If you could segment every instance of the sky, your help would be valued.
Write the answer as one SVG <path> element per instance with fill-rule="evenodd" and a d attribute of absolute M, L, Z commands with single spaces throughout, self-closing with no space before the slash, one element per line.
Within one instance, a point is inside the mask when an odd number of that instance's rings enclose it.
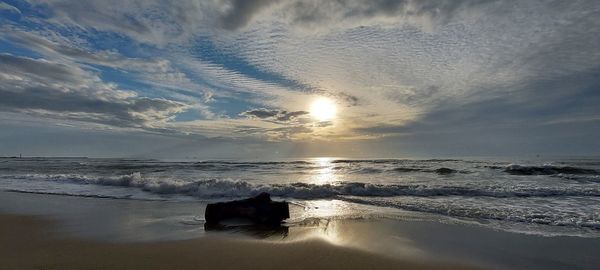
<path fill-rule="evenodd" d="M 389 157 L 599 155 L 600 149 L 600 2 L 593 0 L 548 1 L 440 0 L 207 0 L 203 1 L 123 0 L 0 0 L 0 155 L 178 158 L 243 158 L 262 159 L 327 156 L 344 157 Z M 315 104 L 326 104 L 327 118 L 315 110 Z"/>

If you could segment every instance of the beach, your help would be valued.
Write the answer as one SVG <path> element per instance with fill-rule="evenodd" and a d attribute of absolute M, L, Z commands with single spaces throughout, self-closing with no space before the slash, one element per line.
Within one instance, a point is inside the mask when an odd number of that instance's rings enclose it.
<path fill-rule="evenodd" d="M 302 233 L 304 237 L 284 242 L 280 236 L 267 235 L 259 237 L 238 232 L 203 234 L 201 224 L 183 226 L 192 227 L 193 234 L 168 234 L 177 224 L 160 226 L 155 230 L 136 230 L 142 223 L 115 225 L 112 221 L 124 218 L 123 213 L 129 212 L 139 221 L 150 206 L 143 206 L 144 202 L 94 198 L 87 198 L 2 192 L 2 209 L 5 213 L 0 215 L 0 253 L 2 269 L 207 269 L 283 269 L 364 269 L 368 268 L 383 269 L 476 269 L 465 264 L 433 262 L 395 258 L 357 248 L 335 244 L 323 238 L 311 237 L 309 233 Z M 138 204 L 138 213 L 131 209 L 125 211 L 114 211 L 113 219 L 104 217 L 106 208 L 116 210 L 123 203 Z M 96 209 L 99 216 L 93 214 Z M 148 234 L 153 236 L 144 238 Z"/>
<path fill-rule="evenodd" d="M 544 237 L 497 231 L 480 227 L 424 221 L 402 221 L 381 219 L 320 221 L 291 225 L 283 231 L 259 232 L 242 228 L 225 231 L 205 231 L 201 221 L 195 223 L 181 216 L 201 214 L 203 205 L 195 202 L 177 203 L 35 194 L 0 192 L 0 254 L 3 269 L 241 269 L 487 269 L 592 269 L 600 262 L 596 255 L 600 250 L 597 239 L 574 237 Z"/>
<path fill-rule="evenodd" d="M 408 269 L 600 270 L 600 29 L 600 1 L 402 0 L 369 1 L 365 0 L 306 1 L 296 0 L 174 0 L 0 0 L 0 270 L 47 269 Z"/>
<path fill-rule="evenodd" d="M 42 219 L 24 216 L 2 215 L 0 219 L 0 251 L 2 255 L 2 269 L 208 269 L 381 269 L 474 269 L 474 268 L 450 264 L 421 263 L 394 259 L 357 250 L 332 245 L 322 240 L 310 240 L 292 243 L 278 244 L 213 237 L 194 240 L 136 243 L 107 243 L 66 239 L 58 239 L 51 237 L 45 229 L 52 224 Z"/>

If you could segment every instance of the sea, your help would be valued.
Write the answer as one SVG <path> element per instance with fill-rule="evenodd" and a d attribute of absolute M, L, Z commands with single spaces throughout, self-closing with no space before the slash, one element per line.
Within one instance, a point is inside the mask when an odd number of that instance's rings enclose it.
<path fill-rule="evenodd" d="M 178 160 L 79 158 L 0 158 L 0 190 L 7 192 L 33 193 L 129 200 L 180 202 L 213 202 L 245 198 L 267 192 L 276 200 L 286 200 L 300 210 L 287 223 L 303 222 L 310 219 L 372 219 L 425 220 L 481 226 L 498 230 L 546 236 L 600 237 L 600 158 L 512 159 L 363 159 L 322 158 L 269 160 Z"/>

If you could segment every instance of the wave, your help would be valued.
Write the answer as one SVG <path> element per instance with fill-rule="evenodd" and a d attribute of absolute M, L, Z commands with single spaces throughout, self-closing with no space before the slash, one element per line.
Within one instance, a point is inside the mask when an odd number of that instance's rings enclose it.
<path fill-rule="evenodd" d="M 393 169 L 392 170 L 392 171 L 397 172 L 405 173 L 406 172 L 418 172 L 423 171 L 423 169 L 413 168 L 402 167 L 398 167 Z"/>
<path fill-rule="evenodd" d="M 208 199 L 215 198 L 235 198 L 253 196 L 265 191 L 277 197 L 302 199 L 319 199 L 338 198 L 342 196 L 380 197 L 405 196 L 434 197 L 438 196 L 493 197 L 499 198 L 514 197 L 550 197 L 573 196 L 600 196 L 600 189 L 592 187 L 577 187 L 563 188 L 520 186 L 483 186 L 478 188 L 459 186 L 400 185 L 394 184 L 387 185 L 356 182 L 342 182 L 320 185 L 305 183 L 277 184 L 255 184 L 244 181 L 239 181 L 223 179 L 210 179 L 191 182 L 166 179 L 145 178 L 139 173 L 117 176 L 54 175 L 30 175 L 12 176 L 13 179 L 26 179 L 112 186 L 134 187 L 156 194 L 179 194 Z"/>
<path fill-rule="evenodd" d="M 338 171 L 342 171 L 346 173 L 367 174 L 375 174 L 383 172 L 383 170 L 378 168 L 368 167 L 356 167 L 340 166 L 336 166 L 331 168 L 333 170 Z"/>
<path fill-rule="evenodd" d="M 560 177 L 563 179 L 571 180 L 582 183 L 600 183 L 600 175 L 561 175 Z"/>
<path fill-rule="evenodd" d="M 599 172 L 593 169 L 583 168 L 580 167 L 562 166 L 545 165 L 541 166 L 526 166 L 520 165 L 512 164 L 505 167 L 504 170 L 506 172 L 513 175 L 549 175 L 564 174 L 587 175 L 592 175 L 599 174 Z"/>
<path fill-rule="evenodd" d="M 272 165 L 293 164 L 315 164 L 312 162 L 299 160 L 291 161 L 253 161 L 255 162 L 249 161 L 219 161 L 216 160 L 212 161 L 206 161 L 194 162 L 194 164 L 218 164 L 239 165 Z"/>
<path fill-rule="evenodd" d="M 443 168 L 439 168 L 433 171 L 436 173 L 442 175 L 446 175 L 455 173 L 458 171 L 449 168 L 441 167 Z"/>
<path fill-rule="evenodd" d="M 413 200 L 409 202 L 383 201 L 373 200 L 353 197 L 344 199 L 351 203 L 365 204 L 383 207 L 388 207 L 412 211 L 438 214 L 447 216 L 482 220 L 495 220 L 544 225 L 577 227 L 593 229 L 600 229 L 600 221 L 597 217 L 583 213 L 572 212 L 562 212 L 554 210 L 543 211 L 532 209 L 510 207 L 498 209 L 498 206 L 466 205 L 427 201 L 418 201 Z"/>
<path fill-rule="evenodd" d="M 395 163 L 404 161 L 406 160 L 392 159 L 337 159 L 330 162 L 334 164 L 343 163 L 350 163 L 348 164 L 357 163 Z"/>
<path fill-rule="evenodd" d="M 441 175 L 448 175 L 456 173 L 461 173 L 466 174 L 471 172 L 464 170 L 457 170 L 449 168 L 443 167 L 442 167 L 435 169 L 424 169 L 420 168 L 404 167 L 396 167 L 398 168 L 391 169 L 391 171 L 401 173 L 416 172 L 420 172 L 435 173 Z"/>
<path fill-rule="evenodd" d="M 339 159 L 331 161 L 331 163 L 364 163 L 390 163 L 394 164 L 396 163 L 415 162 L 430 163 L 453 162 L 459 162 L 463 160 L 455 159 L 421 159 L 423 160 L 415 159 Z"/>
<path fill-rule="evenodd" d="M 125 200 L 148 201 L 167 201 L 164 199 L 156 199 L 144 198 L 134 197 L 131 195 L 115 196 L 117 195 L 108 195 L 77 193 L 66 192 L 44 191 L 40 191 L 38 190 L 34 191 L 30 190 L 12 189 L 5 189 L 1 191 L 15 193 L 35 194 L 48 195 L 70 196 L 75 197 L 97 198 L 104 199 L 114 199 Z"/>
<path fill-rule="evenodd" d="M 399 167 L 391 169 L 384 170 L 384 169 L 369 167 L 352 167 L 340 166 L 336 166 L 331 169 L 338 171 L 344 171 L 348 173 L 367 174 L 374 174 L 381 173 L 385 171 L 389 172 L 404 173 L 417 172 L 436 173 L 440 175 L 447 175 L 457 173 L 470 173 L 467 171 L 461 171 L 444 167 L 439 168 L 435 169 L 431 169 L 408 167 Z"/>
<path fill-rule="evenodd" d="M 94 167 L 101 170 L 146 171 L 159 171 L 184 169 L 189 169 L 211 171 L 231 171 L 249 169 L 269 169 L 287 166 L 291 166 L 295 169 L 317 169 L 319 166 L 307 161 L 283 161 L 261 162 L 224 161 L 201 161 L 199 162 L 156 162 L 150 163 L 146 162 L 142 163 L 120 163 L 98 164 L 91 165 Z"/>

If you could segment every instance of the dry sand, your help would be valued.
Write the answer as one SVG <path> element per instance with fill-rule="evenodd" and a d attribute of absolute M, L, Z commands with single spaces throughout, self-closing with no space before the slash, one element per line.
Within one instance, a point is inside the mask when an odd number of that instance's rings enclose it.
<path fill-rule="evenodd" d="M 51 234 L 50 226 L 57 226 L 52 222 L 37 217 L 16 215 L 0 215 L 0 269 L 7 269 L 179 269 L 458 269 L 468 269 L 458 265 L 404 261 L 359 250 L 333 245 L 323 240 L 314 239 L 289 243 L 277 243 L 249 240 L 239 240 L 223 237 L 205 237 L 193 240 L 141 243 L 118 243 L 98 242 L 86 240 L 58 238 Z"/>

